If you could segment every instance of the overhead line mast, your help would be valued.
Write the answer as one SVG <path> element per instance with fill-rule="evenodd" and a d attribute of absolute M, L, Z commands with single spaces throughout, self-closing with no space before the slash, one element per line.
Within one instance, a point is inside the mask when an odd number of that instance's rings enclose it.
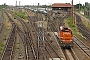
<path fill-rule="evenodd" d="M 72 24 L 74 22 L 74 18 L 73 17 L 74 17 L 73 12 L 74 9 L 73 4 L 73 0 L 72 0 L 72 21 L 73 19 Z"/>

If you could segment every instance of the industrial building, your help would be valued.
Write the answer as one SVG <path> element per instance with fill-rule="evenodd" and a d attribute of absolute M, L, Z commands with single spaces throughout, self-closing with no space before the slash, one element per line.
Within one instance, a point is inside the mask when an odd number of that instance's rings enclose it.
<path fill-rule="evenodd" d="M 69 3 L 56 3 L 52 4 L 51 8 L 52 6 L 52 11 L 55 13 L 59 13 L 60 14 L 61 13 L 65 13 L 69 16 L 73 15 L 72 14 L 72 5 Z"/>

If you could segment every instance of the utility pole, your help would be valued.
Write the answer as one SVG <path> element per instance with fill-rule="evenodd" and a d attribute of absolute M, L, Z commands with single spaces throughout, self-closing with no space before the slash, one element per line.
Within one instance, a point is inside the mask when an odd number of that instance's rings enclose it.
<path fill-rule="evenodd" d="M 90 17 L 90 2 L 89 4 L 89 19 Z M 88 26 L 90 23 L 90 21 L 88 21 Z"/>
<path fill-rule="evenodd" d="M 38 2 L 37 8 L 37 12 L 36 13 L 38 18 L 38 12 L 39 4 Z"/>
<path fill-rule="evenodd" d="M 72 24 L 74 19 L 73 16 L 74 18 L 73 13 L 73 0 L 72 1 Z"/>
<path fill-rule="evenodd" d="M 40 25 L 38 20 L 38 27 L 39 31 L 37 33 L 38 37 L 38 41 L 37 52 L 37 60 L 39 60 L 39 49 L 40 43 L 39 45 L 40 39 L 40 34 L 39 36 L 40 32 L 40 28 L 39 30 Z M 37 10 L 36 15 L 38 19 L 38 10 L 39 2 L 37 6 Z"/>
<path fill-rule="evenodd" d="M 80 12 L 80 0 L 79 2 L 79 14 Z"/>
<path fill-rule="evenodd" d="M 21 0 L 20 2 L 19 0 L 19 8 L 20 6 Z"/>
<path fill-rule="evenodd" d="M 16 8 L 17 6 L 17 0 L 16 2 Z"/>
<path fill-rule="evenodd" d="M 19 13 L 20 11 L 20 5 L 21 1 L 19 1 Z"/>
<path fill-rule="evenodd" d="M 15 10 L 17 11 L 17 0 L 16 2 L 16 6 Z"/>
<path fill-rule="evenodd" d="M 47 17 L 46 16 L 47 24 L 47 31 L 48 29 L 48 5 L 47 7 L 47 11 L 46 15 Z"/>

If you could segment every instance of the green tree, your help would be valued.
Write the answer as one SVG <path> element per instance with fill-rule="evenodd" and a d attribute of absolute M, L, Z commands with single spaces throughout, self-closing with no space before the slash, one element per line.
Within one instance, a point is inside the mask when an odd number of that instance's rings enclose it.
<path fill-rule="evenodd" d="M 7 6 L 5 2 L 2 6 L 2 8 L 6 8 Z"/>

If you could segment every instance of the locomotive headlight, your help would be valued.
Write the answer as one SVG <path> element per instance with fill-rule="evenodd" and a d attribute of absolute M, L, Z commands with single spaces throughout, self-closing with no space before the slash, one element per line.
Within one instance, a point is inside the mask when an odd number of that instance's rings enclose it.
<path fill-rule="evenodd" d="M 71 46 L 71 45 L 70 44 L 70 46 Z"/>
<path fill-rule="evenodd" d="M 63 41 L 60 42 L 63 43 Z"/>
<path fill-rule="evenodd" d="M 65 43 L 63 46 L 65 47 Z"/>

